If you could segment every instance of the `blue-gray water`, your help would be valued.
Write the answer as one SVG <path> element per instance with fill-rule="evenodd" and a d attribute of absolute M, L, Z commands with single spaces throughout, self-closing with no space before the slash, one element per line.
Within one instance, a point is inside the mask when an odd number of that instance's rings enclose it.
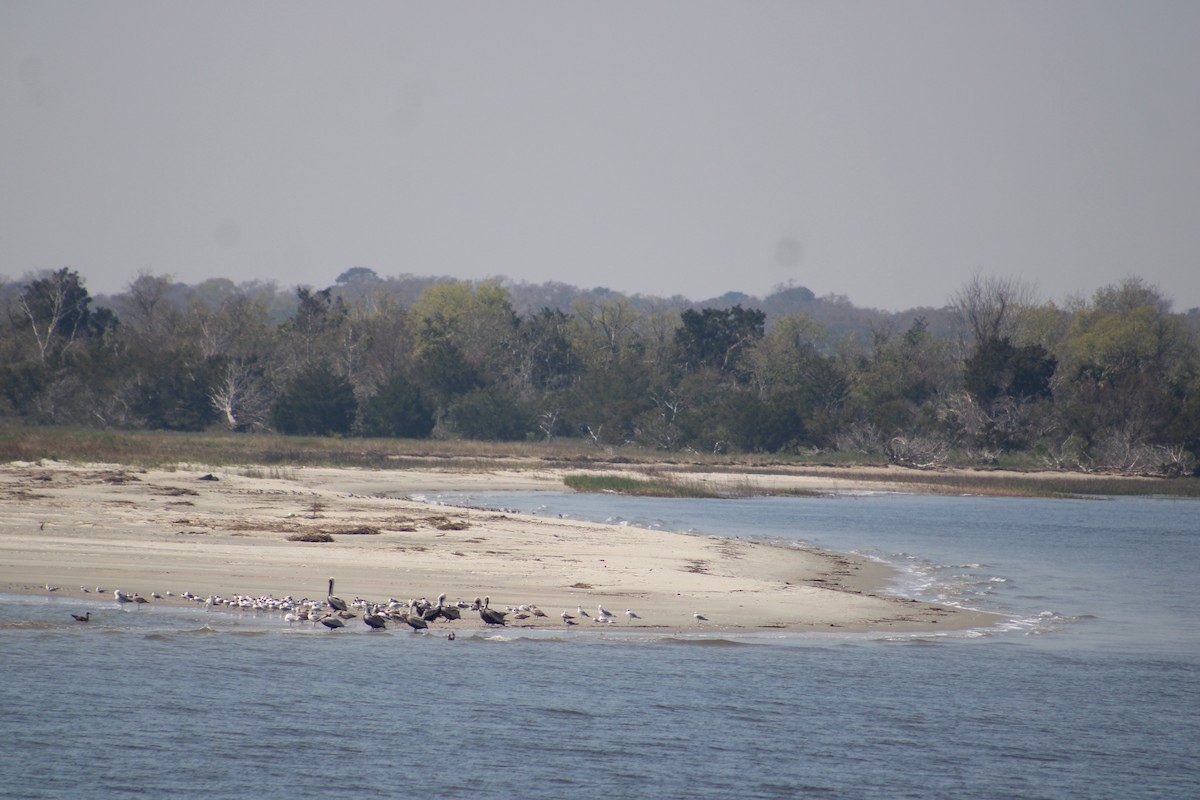
<path fill-rule="evenodd" d="M 0 796 L 7 798 L 239 797 L 590 798 L 1191 798 L 1200 796 L 1200 626 L 1196 597 L 1200 559 L 1200 502 L 1156 499 L 1061 501 L 897 495 L 682 501 L 553 494 L 503 494 L 440 499 L 730 536 L 790 538 L 884 558 L 903 569 L 896 591 L 1002 612 L 1011 623 L 988 632 L 938 636 L 766 635 L 727 638 L 628 636 L 615 631 L 461 636 L 455 641 L 401 632 L 294 630 L 277 617 L 150 606 L 139 613 L 96 602 L 90 625 L 75 624 L 67 614 L 89 606 L 35 598 L 0 597 Z"/>

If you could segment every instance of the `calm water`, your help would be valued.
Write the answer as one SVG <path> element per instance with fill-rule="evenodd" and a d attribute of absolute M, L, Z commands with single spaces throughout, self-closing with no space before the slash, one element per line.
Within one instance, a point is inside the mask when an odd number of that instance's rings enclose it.
<path fill-rule="evenodd" d="M 1052 501 L 880 494 L 823 498 L 675 501 L 539 493 L 434 498 L 637 525 L 748 537 L 791 539 L 873 555 L 901 567 L 897 592 L 1005 613 L 1010 622 L 990 631 L 938 636 L 762 635 L 729 638 L 632 636 L 615 631 L 461 636 L 454 642 L 402 632 L 296 630 L 274 617 L 151 607 L 135 613 L 97 602 L 88 627 L 69 620 L 85 603 L 0 596 L 0 733 L 0 796 L 26 798 L 218 797 L 833 798 L 1188 798 L 1200 796 L 1200 628 L 1196 596 L 1200 558 L 1200 502 L 1157 500 Z"/>

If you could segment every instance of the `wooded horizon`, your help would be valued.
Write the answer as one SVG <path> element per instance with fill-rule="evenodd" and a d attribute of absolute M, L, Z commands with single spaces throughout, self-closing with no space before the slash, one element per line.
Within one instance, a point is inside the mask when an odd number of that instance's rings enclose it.
<path fill-rule="evenodd" d="M 803 286 L 783 285 L 762 299 L 735 292 L 701 302 L 496 278 L 476 282 L 408 275 L 383 278 L 362 267 L 347 270 L 325 289 L 212 279 L 193 286 L 143 273 L 118 294 L 92 297 L 79 273 L 66 268 L 0 286 L 0 423 L 181 430 L 274 430 L 287 433 L 531 441 L 573 436 L 608 449 L 630 443 L 671 451 L 796 453 L 871 452 L 908 466 L 996 464 L 1170 475 L 1195 474 L 1200 443 L 1200 308 L 1177 314 L 1157 288 L 1134 276 L 1062 305 L 1037 301 L 1032 287 L 1013 279 L 973 276 L 944 305 L 893 313 L 856 307 L 842 295 L 819 297 Z"/>

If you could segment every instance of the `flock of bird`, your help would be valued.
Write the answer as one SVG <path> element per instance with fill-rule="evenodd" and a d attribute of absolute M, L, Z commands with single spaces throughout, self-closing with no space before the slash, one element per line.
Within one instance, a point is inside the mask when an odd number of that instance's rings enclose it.
<path fill-rule="evenodd" d="M 372 630 L 386 629 L 389 623 L 407 626 L 415 631 L 427 630 L 430 624 L 440 619 L 455 621 L 460 619 L 463 611 L 475 611 L 486 626 L 507 626 L 510 615 L 513 621 L 548 617 L 537 605 L 528 604 L 499 610 L 490 607 L 490 598 L 475 598 L 473 602 L 457 601 L 447 605 L 444 592 L 433 603 L 424 598 L 403 601 L 391 598 L 384 603 L 374 603 L 358 598 L 348 603 L 334 594 L 334 578 L 329 578 L 328 593 L 324 600 L 277 598 L 270 596 L 256 597 L 238 594 L 229 598 L 213 595 L 204 598 L 189 592 L 181 593 L 180 598 L 204 604 L 206 610 L 218 607 L 260 611 L 283 612 L 285 621 L 320 624 L 331 630 L 344 628 L 347 621 L 358 618 Z M 617 617 L 600 603 L 594 616 L 578 605 L 574 616 L 564 609 L 560 616 L 564 624 L 571 627 L 584 618 L 599 624 L 614 624 Z M 130 595 L 117 588 L 112 594 L 118 603 L 131 603 L 138 607 L 150 601 L 136 592 Z M 633 609 L 625 609 L 625 616 L 630 622 L 643 619 Z M 86 615 L 71 614 L 76 621 L 89 622 L 91 617 L 90 610 Z M 693 616 L 697 623 L 707 621 L 707 617 L 696 611 Z M 152 599 L 176 597 L 171 591 L 162 596 L 154 591 Z M 107 590 L 96 586 L 95 592 L 102 595 Z M 455 634 L 451 631 L 448 638 L 453 639 Z M 47 586 L 49 592 L 58 588 Z"/>

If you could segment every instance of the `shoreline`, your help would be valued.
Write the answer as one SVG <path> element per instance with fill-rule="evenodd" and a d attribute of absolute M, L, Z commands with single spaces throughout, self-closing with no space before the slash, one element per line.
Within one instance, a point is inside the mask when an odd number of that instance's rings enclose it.
<path fill-rule="evenodd" d="M 432 598 L 445 591 L 448 603 L 490 596 L 493 609 L 534 604 L 549 616 L 510 621 L 510 628 L 564 629 L 559 613 L 608 607 L 619 621 L 603 628 L 650 632 L 924 632 L 992 627 L 1004 617 L 880 593 L 893 571 L 887 565 L 862 557 L 802 547 L 433 504 L 408 499 L 411 495 L 432 492 L 563 490 L 562 470 L 470 472 L 313 467 L 140 469 L 117 465 L 42 461 L 0 464 L 0 592 L 99 600 L 95 588 L 161 596 L 155 603 L 188 603 L 180 594 L 324 599 L 328 577 L 336 577 L 336 593 L 345 599 Z M 803 488 L 842 492 L 852 481 L 808 477 Z M 461 622 L 434 624 L 433 630 L 483 628 L 477 613 L 466 611 Z M 288 541 L 289 536 L 330 533 L 332 543 Z M 634 608 L 640 619 L 625 618 L 625 609 Z"/>

